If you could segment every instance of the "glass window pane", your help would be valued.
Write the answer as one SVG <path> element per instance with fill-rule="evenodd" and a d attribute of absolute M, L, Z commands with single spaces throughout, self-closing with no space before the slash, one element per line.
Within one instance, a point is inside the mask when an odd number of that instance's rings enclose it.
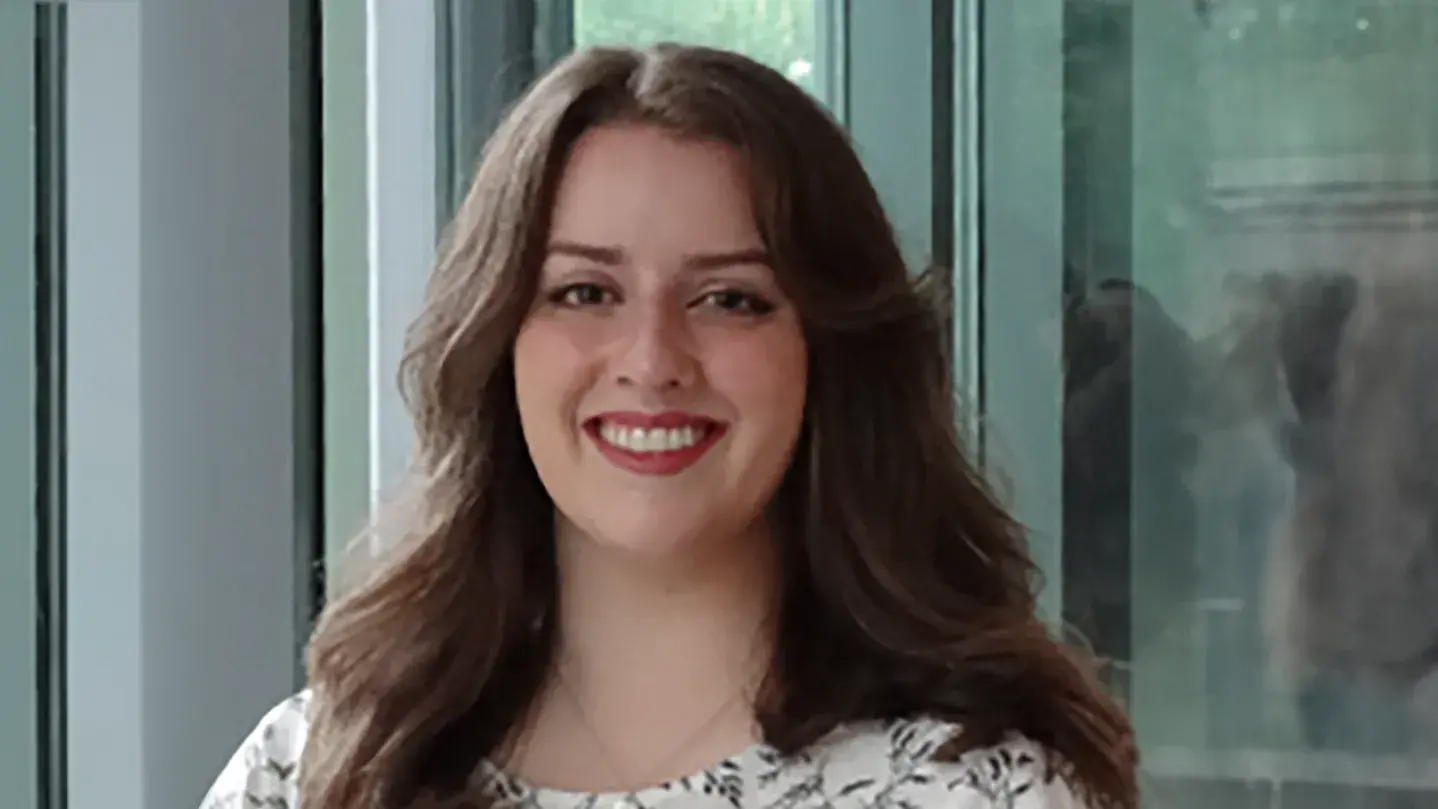
<path fill-rule="evenodd" d="M 574 0 L 574 42 L 577 47 L 599 44 L 649 45 L 666 41 L 706 45 L 739 51 L 779 70 L 809 91 L 821 95 L 824 80 L 815 63 L 819 60 L 819 9 L 817 0 L 713 0 L 691 3 L 668 0 Z"/>
<path fill-rule="evenodd" d="M 1151 807 L 1401 807 L 1438 801 L 1438 415 L 1438 99 L 1430 82 L 1438 67 L 1438 0 L 1184 1 L 1036 0 L 985 7 L 985 118 L 985 386 L 1000 466 L 1012 461 L 1021 511 L 1042 529 L 1036 540 L 1065 620 L 1112 662 L 1105 676 L 1129 707 L 1143 750 Z"/>

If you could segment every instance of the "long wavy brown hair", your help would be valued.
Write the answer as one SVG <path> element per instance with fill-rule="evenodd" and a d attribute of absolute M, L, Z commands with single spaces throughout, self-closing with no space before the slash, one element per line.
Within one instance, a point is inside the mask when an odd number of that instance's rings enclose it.
<path fill-rule="evenodd" d="M 1130 726 L 1081 659 L 1054 641 L 1036 613 L 1037 574 L 1022 532 L 963 452 L 938 288 L 910 274 L 878 197 L 846 135 L 821 106 L 781 75 L 738 54 L 670 44 L 647 50 L 593 48 L 571 55 L 538 81 L 512 109 L 489 143 L 430 280 L 425 308 L 410 333 L 400 378 L 418 435 L 409 487 L 361 542 L 364 576 L 327 608 L 310 645 L 312 724 L 301 766 L 302 804 L 311 809 L 392 809 L 461 790 L 482 759 L 498 755 L 520 730 L 545 681 L 554 654 L 556 587 L 552 505 L 520 435 L 511 348 L 535 296 L 556 185 L 572 146 L 586 129 L 608 123 L 642 123 L 731 146 L 747 160 L 755 214 L 780 284 L 802 316 L 810 358 L 805 424 L 795 458 L 773 504 L 784 582 L 776 644 L 756 709 L 764 740 L 784 752 L 798 751 L 845 722 L 930 715 L 964 727 L 949 756 L 1020 732 L 1050 750 L 1059 772 L 1098 805 L 1137 808 L 1136 757 Z"/>

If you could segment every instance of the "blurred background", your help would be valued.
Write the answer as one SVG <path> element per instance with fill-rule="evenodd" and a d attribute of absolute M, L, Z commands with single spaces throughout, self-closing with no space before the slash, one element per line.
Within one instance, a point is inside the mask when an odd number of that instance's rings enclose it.
<path fill-rule="evenodd" d="M 404 464 L 410 432 L 392 381 L 406 322 L 414 315 L 435 244 L 502 109 L 545 67 L 576 46 L 678 40 L 739 50 L 772 65 L 819 98 L 851 132 L 914 263 L 951 268 L 953 361 L 979 455 L 1027 526 L 1046 581 L 1042 605 L 1057 630 L 1105 658 L 1105 678 L 1138 727 L 1149 808 L 1397 809 L 1438 803 L 1438 195 L 1438 0 L 69 0 L 0 0 L 0 780 L 14 809 L 191 808 L 260 712 L 302 684 L 301 647 L 326 593 L 326 572 Z"/>

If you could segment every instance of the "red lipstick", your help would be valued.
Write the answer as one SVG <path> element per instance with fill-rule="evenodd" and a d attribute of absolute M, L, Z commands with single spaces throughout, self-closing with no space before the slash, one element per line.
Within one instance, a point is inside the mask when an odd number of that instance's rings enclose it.
<path fill-rule="evenodd" d="M 678 411 L 655 413 L 619 411 L 600 414 L 586 421 L 584 427 L 603 456 L 613 464 L 632 473 L 651 476 L 666 476 L 678 474 L 694 464 L 717 443 L 727 429 L 727 425 L 712 419 Z"/>

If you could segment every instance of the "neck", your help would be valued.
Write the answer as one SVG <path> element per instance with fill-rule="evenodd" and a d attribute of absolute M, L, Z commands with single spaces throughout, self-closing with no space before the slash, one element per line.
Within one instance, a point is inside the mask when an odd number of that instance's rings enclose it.
<path fill-rule="evenodd" d="M 557 667 L 532 724 L 520 758 L 509 765 L 536 783 L 582 790 L 631 789 L 691 774 L 760 740 L 753 720 L 752 700 L 769 660 L 777 564 L 768 531 L 756 530 L 722 543 L 710 543 L 702 557 L 662 560 L 637 558 L 594 542 L 561 521 L 556 540 L 559 581 Z"/>
<path fill-rule="evenodd" d="M 704 543 L 706 550 L 679 558 L 643 558 L 595 543 L 561 520 L 556 540 L 559 583 L 559 659 L 572 685 L 608 698 L 612 678 L 642 687 L 646 678 L 672 680 L 690 690 L 716 679 L 715 687 L 729 687 L 767 660 L 769 621 L 775 600 L 777 565 L 770 535 L 762 526 L 724 542 Z M 634 661 L 664 661 L 664 666 L 640 665 Z"/>

